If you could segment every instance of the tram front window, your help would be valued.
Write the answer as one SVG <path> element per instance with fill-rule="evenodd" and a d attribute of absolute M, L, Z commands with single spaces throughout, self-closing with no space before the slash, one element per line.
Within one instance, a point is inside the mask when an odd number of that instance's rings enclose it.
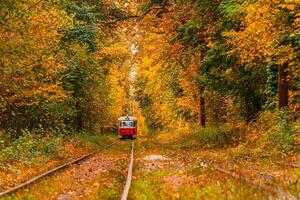
<path fill-rule="evenodd" d="M 130 128 L 135 127 L 134 123 L 135 125 L 134 121 L 121 121 L 120 124 L 121 127 L 126 128 L 124 127 Z"/>

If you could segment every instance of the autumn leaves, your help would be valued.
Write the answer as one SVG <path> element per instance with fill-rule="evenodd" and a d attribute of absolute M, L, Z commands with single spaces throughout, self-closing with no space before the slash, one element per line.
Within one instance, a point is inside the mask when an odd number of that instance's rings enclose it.
<path fill-rule="evenodd" d="M 177 122 L 181 120 L 190 124 L 200 123 L 201 127 L 205 125 L 205 120 L 210 125 L 231 121 L 253 121 L 259 113 L 270 109 L 274 111 L 277 108 L 289 108 L 295 114 L 299 107 L 299 48 L 299 38 L 296 34 L 299 30 L 299 1 L 263 1 L 259 0 L 253 1 L 225 0 L 222 1 L 180 1 L 175 3 L 167 1 L 149 1 L 147 5 L 162 8 L 149 11 L 143 22 L 144 28 L 144 40 L 139 44 L 143 47 L 141 53 L 142 61 L 138 81 L 142 97 L 140 101 L 146 117 L 151 124 L 157 121 L 157 125 L 149 124 L 154 129 L 166 126 L 178 126 Z M 146 27 L 159 27 L 159 32 Z M 154 44 L 161 48 L 153 48 Z"/>

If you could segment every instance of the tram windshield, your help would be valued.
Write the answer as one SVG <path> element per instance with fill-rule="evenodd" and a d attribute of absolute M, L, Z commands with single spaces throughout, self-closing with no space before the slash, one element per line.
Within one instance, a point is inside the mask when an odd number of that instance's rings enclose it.
<path fill-rule="evenodd" d="M 126 120 L 128 121 L 120 121 L 120 127 L 127 128 L 131 128 L 135 127 L 136 123 L 135 121 L 130 121 Z"/>

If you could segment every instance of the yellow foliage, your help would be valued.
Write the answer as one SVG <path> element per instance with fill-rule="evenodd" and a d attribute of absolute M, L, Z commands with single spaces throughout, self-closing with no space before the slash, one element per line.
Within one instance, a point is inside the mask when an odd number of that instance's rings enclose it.
<path fill-rule="evenodd" d="M 235 47 L 232 53 L 239 53 L 242 63 L 250 63 L 254 66 L 263 60 L 270 59 L 270 60 L 275 56 L 279 57 L 277 63 L 281 64 L 292 60 L 297 56 L 293 49 L 290 45 L 279 45 L 279 38 L 282 31 L 287 29 L 284 24 L 279 17 L 282 14 L 280 9 L 285 8 L 293 12 L 298 3 L 299 4 L 298 0 L 296 1 L 284 1 L 286 2 L 272 0 L 264 1 L 261 0 L 254 3 L 244 3 L 244 8 L 247 15 L 243 21 L 243 25 L 245 28 L 241 31 L 231 31 L 226 34 L 231 38 L 230 40 L 231 44 Z M 296 19 L 295 27 L 299 27 L 299 19 Z"/>

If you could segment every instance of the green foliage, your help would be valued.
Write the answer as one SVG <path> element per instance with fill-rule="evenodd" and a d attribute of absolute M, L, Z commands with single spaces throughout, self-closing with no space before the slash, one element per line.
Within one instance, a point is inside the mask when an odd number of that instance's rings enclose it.
<path fill-rule="evenodd" d="M 77 133 L 78 140 L 76 141 L 79 141 L 83 143 L 87 143 L 100 145 L 107 144 L 109 141 L 109 137 L 106 135 L 102 135 L 96 134 L 92 132 L 83 131 L 78 134 Z"/>
<path fill-rule="evenodd" d="M 163 128 L 162 122 L 157 119 L 155 119 L 155 115 L 153 106 L 154 102 L 153 97 L 149 94 L 145 92 L 145 88 L 147 84 L 147 80 L 145 79 L 139 79 L 134 82 L 136 90 L 135 93 L 135 95 L 136 99 L 139 103 L 143 116 L 145 116 L 145 122 L 147 126 L 151 131 L 151 133 L 155 132 L 155 131 Z"/>
<path fill-rule="evenodd" d="M 130 191 L 129 196 L 130 196 L 134 199 L 151 200 L 162 199 L 166 196 L 166 192 L 167 192 L 165 188 L 157 187 L 158 184 L 161 184 L 159 180 L 159 179 L 154 180 L 152 179 L 147 179 L 147 177 L 140 177 L 138 180 L 134 181 L 132 185 L 132 189 Z"/>
<path fill-rule="evenodd" d="M 175 98 L 179 98 L 182 97 L 182 93 L 183 91 L 179 83 L 178 79 L 178 75 L 175 71 L 175 74 L 174 71 L 171 75 L 171 80 L 169 85 L 169 89 L 170 89 L 172 93 Z"/>
<path fill-rule="evenodd" d="M 242 142 L 244 138 L 244 136 L 239 128 L 232 128 L 225 126 L 221 126 L 217 128 L 203 128 L 196 131 L 190 135 L 189 135 L 184 139 L 183 143 L 187 143 L 185 144 L 191 143 L 195 144 L 195 147 L 200 148 L 215 148 L 231 146 L 235 146 Z"/>
<path fill-rule="evenodd" d="M 235 104 L 240 107 L 239 114 L 243 120 L 249 122 L 255 118 L 257 114 L 262 108 L 262 104 L 263 94 L 260 89 L 265 83 L 265 68 L 259 68 L 255 70 L 251 70 L 246 66 L 240 65 L 238 61 L 238 57 L 229 54 L 231 47 L 228 45 L 223 45 L 220 43 L 206 52 L 204 58 L 202 65 L 203 74 L 199 78 L 199 82 L 204 85 L 209 86 L 213 90 L 224 96 L 230 97 L 234 99 Z"/>
<path fill-rule="evenodd" d="M 35 132 L 23 131 L 22 137 L 21 135 L 18 139 L 0 136 L 0 168 L 9 170 L 9 166 L 17 162 L 20 163 L 24 163 L 28 165 L 42 165 L 51 159 L 58 158 L 65 148 L 64 145 L 67 142 L 71 142 L 76 145 L 81 146 L 92 145 L 96 146 L 100 146 L 109 143 L 109 136 L 101 136 L 97 134 L 93 133 L 83 132 L 70 134 L 70 132 L 68 137 L 65 133 L 61 136 L 57 136 L 47 137 L 35 134 L 41 132 L 41 130 L 35 130 Z M 66 155 L 67 157 L 71 155 Z"/>
<path fill-rule="evenodd" d="M 87 51 L 91 53 L 97 51 L 98 49 L 98 45 L 99 45 L 96 40 L 96 38 L 99 32 L 98 28 L 96 27 L 97 17 L 97 11 L 96 7 L 84 6 L 85 5 L 81 6 L 74 5 L 74 6 L 68 8 L 69 13 L 74 15 L 73 20 L 74 26 L 68 30 L 65 31 L 64 35 L 61 40 L 63 43 L 63 45 L 72 44 L 88 45 Z"/>
<path fill-rule="evenodd" d="M 277 73 L 278 69 L 277 65 L 269 65 L 267 68 L 266 73 L 267 71 L 267 78 L 266 85 L 264 93 L 267 99 L 264 105 L 265 108 L 274 111 L 276 107 L 276 99 L 278 91 L 277 85 L 278 77 Z"/>
<path fill-rule="evenodd" d="M 191 138 L 196 141 L 199 146 L 206 147 L 223 147 L 229 144 L 230 143 L 230 139 L 226 134 L 224 130 L 224 128 L 204 128 L 206 129 L 201 129 L 197 131 L 193 134 Z"/>
<path fill-rule="evenodd" d="M 33 160 L 38 157 L 44 157 L 45 161 L 50 158 L 57 155 L 58 153 L 61 149 L 60 144 L 58 138 L 48 139 L 42 139 L 42 137 L 36 136 L 35 136 L 29 132 L 25 132 L 24 134 L 17 139 L 12 142 L 9 143 L 8 146 L 3 147 L 0 151 L 0 159 L 1 161 L 5 161 L 4 164 L 12 163 L 16 161 L 25 163 L 29 164 L 36 161 Z"/>
<path fill-rule="evenodd" d="M 64 35 L 61 40 L 63 48 L 66 50 L 67 58 L 66 63 L 68 67 L 66 71 L 61 74 L 64 89 L 71 93 L 71 97 L 67 101 L 71 111 L 65 119 L 65 123 L 77 130 L 88 129 L 92 129 L 105 122 L 106 110 L 109 104 L 108 94 L 109 92 L 105 73 L 107 69 L 104 69 L 105 61 L 97 58 L 95 53 L 99 48 L 102 42 L 106 41 L 105 34 L 99 32 L 97 25 L 97 22 L 105 16 L 105 11 L 101 9 L 103 5 L 93 6 L 80 5 L 75 5 L 69 8 L 69 12 L 74 14 L 74 26 L 64 32 Z M 103 13 L 97 13 L 100 9 Z M 99 41 L 100 34 L 102 37 Z"/>
<path fill-rule="evenodd" d="M 221 3 L 220 8 L 221 12 L 227 19 L 232 20 L 240 20 L 240 17 L 245 14 L 244 13 L 243 9 L 241 5 L 244 1 L 245 0 L 223 0 Z"/>
<path fill-rule="evenodd" d="M 67 41 L 70 43 L 78 43 L 82 45 L 87 44 L 88 46 L 88 52 L 95 52 L 97 49 L 97 43 L 95 42 L 98 31 L 95 26 L 91 25 L 76 25 L 65 33 L 63 38 L 62 39 L 63 41 Z"/>
<path fill-rule="evenodd" d="M 300 131 L 295 128 L 294 124 L 291 119 L 290 119 L 287 111 L 281 110 L 283 111 L 279 111 L 278 116 L 278 123 L 276 127 L 275 127 L 270 135 L 267 135 L 267 140 L 270 148 L 273 148 L 280 151 L 284 153 L 289 153 L 287 152 L 295 151 L 300 148 L 296 144 L 296 140 L 299 135 Z"/>
<path fill-rule="evenodd" d="M 99 192 L 98 197 L 98 198 L 102 199 L 113 200 L 118 198 L 119 196 L 119 192 L 116 190 L 106 187 L 105 188 L 100 191 L 102 192 Z"/>

